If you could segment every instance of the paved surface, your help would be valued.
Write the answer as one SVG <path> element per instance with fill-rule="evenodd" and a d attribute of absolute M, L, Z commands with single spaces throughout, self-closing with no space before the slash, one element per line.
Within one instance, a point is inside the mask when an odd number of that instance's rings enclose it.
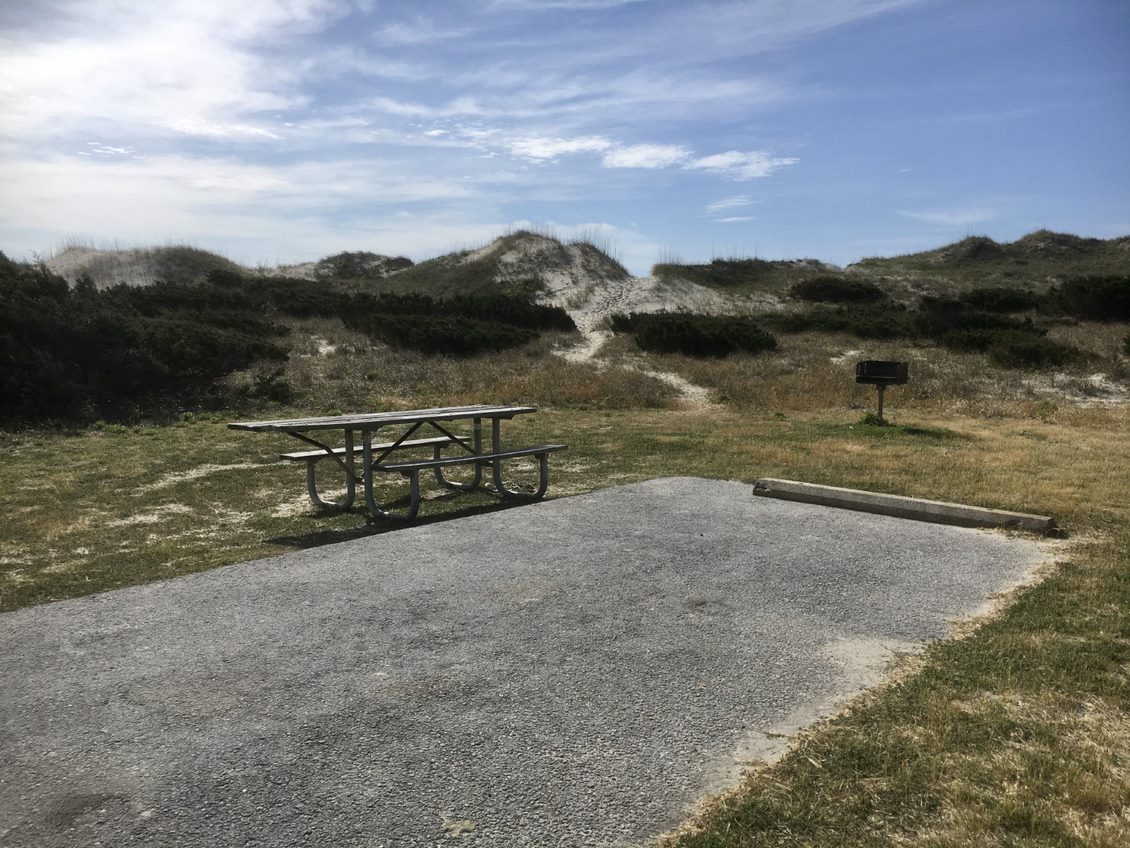
<path fill-rule="evenodd" d="M 1036 544 L 989 533 L 754 497 L 748 485 L 677 477 L 421 527 L 0 616 L 0 846 L 176 845 L 199 846 L 634 845 L 675 825 L 706 791 L 720 788 L 764 738 L 758 731 L 795 724 L 872 679 L 891 649 L 946 635 L 950 619 L 978 608 L 990 593 L 1018 581 L 1039 556 Z"/>

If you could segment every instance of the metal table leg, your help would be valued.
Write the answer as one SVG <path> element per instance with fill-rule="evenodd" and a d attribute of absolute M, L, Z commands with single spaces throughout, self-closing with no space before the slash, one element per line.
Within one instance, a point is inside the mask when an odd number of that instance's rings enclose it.
<path fill-rule="evenodd" d="M 376 503 L 373 490 L 373 466 L 372 431 L 364 430 L 362 434 L 362 456 L 364 495 L 367 508 L 372 517 L 401 520 L 410 520 L 417 515 L 420 505 L 420 492 L 418 472 L 412 472 L 410 476 L 410 505 L 404 513 L 398 513 L 383 509 Z"/>

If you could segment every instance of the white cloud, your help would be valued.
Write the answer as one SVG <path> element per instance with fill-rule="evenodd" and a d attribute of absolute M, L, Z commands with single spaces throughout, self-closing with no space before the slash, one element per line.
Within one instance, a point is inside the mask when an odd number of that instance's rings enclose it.
<path fill-rule="evenodd" d="M 493 0 L 490 4 L 492 8 L 515 9 L 530 11 L 536 11 L 554 9 L 598 9 L 622 6 L 643 2 L 649 2 L 649 0 Z"/>
<path fill-rule="evenodd" d="M 667 168 L 685 161 L 692 155 L 692 151 L 685 147 L 678 145 L 640 144 L 608 150 L 602 160 L 603 166 L 611 168 L 630 168 L 653 169 Z"/>
<path fill-rule="evenodd" d="M 730 209 L 738 208 L 750 205 L 759 202 L 754 200 L 748 195 L 737 195 L 724 198 L 707 205 L 705 210 L 710 213 L 715 213 Z"/>
<path fill-rule="evenodd" d="M 247 124 L 212 121 L 198 118 L 171 119 L 166 125 L 171 129 L 190 135 L 204 136 L 220 138 L 256 138 L 281 139 L 280 135 L 267 129 Z"/>
<path fill-rule="evenodd" d="M 400 101 L 393 98 L 381 96 L 372 99 L 368 104 L 376 110 L 394 115 L 416 117 L 440 117 L 442 113 L 433 107 L 418 103 Z"/>
<path fill-rule="evenodd" d="M 709 47 L 716 58 L 756 53 L 778 48 L 801 37 L 833 29 L 856 21 L 920 3 L 922 0 L 804 0 L 800 2 L 785 2 L 781 0 L 763 0 L 763 2 L 727 2 L 710 4 L 709 24 L 703 25 L 704 16 L 701 4 L 680 4 L 660 22 L 666 37 L 676 44 L 681 37 L 683 48 L 691 52 L 696 46 Z"/>
<path fill-rule="evenodd" d="M 486 111 L 472 97 L 458 97 L 443 105 L 431 105 L 415 102 L 404 101 L 385 96 L 379 96 L 366 102 L 365 106 L 387 114 L 410 117 L 448 118 L 455 117 L 474 117 L 483 115 Z"/>
<path fill-rule="evenodd" d="M 406 46 L 423 44 L 465 37 L 473 31 L 469 29 L 445 29 L 438 27 L 430 18 L 418 17 L 410 22 L 394 22 L 383 27 L 374 34 L 374 40 L 379 44 L 385 46 Z"/>
<path fill-rule="evenodd" d="M 763 151 L 753 151 L 747 152 L 730 151 L 723 153 L 705 156 L 687 163 L 683 167 L 690 170 L 702 170 L 722 174 L 736 180 L 741 181 L 768 176 L 780 167 L 794 164 L 800 160 L 794 158 L 774 157 Z"/>
<path fill-rule="evenodd" d="M 296 73 L 291 66 L 277 64 L 257 52 L 258 46 L 284 35 L 315 31 L 346 11 L 340 0 L 250 0 L 235 5 L 181 0 L 146 5 L 117 0 L 90 0 L 82 3 L 57 3 L 52 11 L 61 24 L 47 37 L 7 41 L 0 52 L 0 102 L 8 132 L 21 137 L 51 135 L 96 121 L 132 125 L 135 132 L 160 130 L 180 121 L 248 126 L 247 114 L 289 109 L 307 102 L 307 96 L 296 87 Z"/>
<path fill-rule="evenodd" d="M 946 209 L 913 211 L 907 210 L 900 210 L 897 214 L 903 217 L 928 223 L 949 226 L 965 226 L 990 220 L 996 216 L 995 212 L 982 208 L 969 208 L 965 209 Z"/>
<path fill-rule="evenodd" d="M 246 221 L 252 232 L 267 232 L 275 224 L 292 221 L 318 221 L 328 228 L 343 215 L 369 216 L 369 210 L 396 204 L 437 202 L 447 204 L 476 200 L 480 193 L 476 182 L 406 174 L 397 162 L 340 160 L 279 166 L 251 165 L 228 159 L 201 159 L 178 156 L 159 156 L 142 159 L 80 157 L 55 155 L 42 159 L 16 159 L 0 176 L 0 192 L 8 201 L 0 207 L 0 232 L 35 230 L 58 233 L 92 233 L 108 238 L 163 241 L 172 238 L 229 239 L 228 224 L 235 218 Z"/>
<path fill-rule="evenodd" d="M 612 142 L 602 136 L 585 136 L 573 138 L 530 137 L 517 138 L 510 141 L 508 146 L 512 154 L 525 158 L 537 160 L 549 160 L 565 154 L 572 154 L 588 152 L 602 152 L 612 147 Z"/>
<path fill-rule="evenodd" d="M 756 220 L 756 216 L 732 216 L 728 217 L 724 217 L 715 219 L 716 223 L 733 223 L 746 222 Z"/>
<path fill-rule="evenodd" d="M 97 141 L 89 141 L 87 145 L 88 150 L 84 151 L 80 151 L 79 155 L 94 155 L 114 157 L 120 157 L 141 158 L 135 148 L 124 146 L 115 146 L 107 145 Z"/>

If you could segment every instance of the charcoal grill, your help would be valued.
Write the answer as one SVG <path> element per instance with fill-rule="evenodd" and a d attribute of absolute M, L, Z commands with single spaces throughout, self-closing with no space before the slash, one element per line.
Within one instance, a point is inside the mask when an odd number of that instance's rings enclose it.
<path fill-rule="evenodd" d="M 878 399 L 877 406 L 877 415 L 879 423 L 883 423 L 884 395 L 886 387 L 894 385 L 902 385 L 908 383 L 908 363 L 897 361 L 873 360 L 867 360 L 856 363 L 856 384 L 867 384 L 876 386 Z"/>

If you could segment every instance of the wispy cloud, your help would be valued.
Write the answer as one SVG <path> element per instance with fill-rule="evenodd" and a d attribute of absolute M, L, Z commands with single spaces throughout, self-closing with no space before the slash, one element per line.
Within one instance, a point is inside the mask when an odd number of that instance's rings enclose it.
<path fill-rule="evenodd" d="M 171 234 L 194 233 L 204 239 L 229 240 L 225 229 L 233 216 L 241 218 L 243 227 L 250 231 L 268 230 L 280 221 L 299 221 L 331 227 L 344 216 L 363 218 L 416 204 L 452 205 L 481 199 L 481 187 L 474 181 L 402 173 L 397 164 L 360 159 L 297 163 L 285 166 L 256 165 L 225 158 L 200 159 L 183 156 L 158 156 L 139 159 L 117 156 L 103 158 L 53 155 L 45 158 L 17 160 L 0 181 L 5 196 L 22 198 L 18 208 L 10 204 L 0 205 L 0 229 L 7 231 L 42 228 L 74 233 L 118 233 L 120 238 L 165 241 Z"/>
<path fill-rule="evenodd" d="M 962 209 L 910 210 L 900 210 L 897 214 L 903 217 L 928 223 L 949 226 L 965 226 L 990 220 L 997 216 L 995 212 L 984 208 L 975 207 Z"/>
<path fill-rule="evenodd" d="M 148 6 L 125 3 L 120 0 L 91 0 L 85 3 L 57 3 L 43 15 L 61 20 L 57 36 L 32 40 L 8 41 L 0 55 L 0 76 L 6 80 L 0 99 L 10 133 L 45 135 L 93 121 L 132 125 L 134 133 L 163 129 L 179 121 L 224 124 L 252 124 L 247 115 L 288 109 L 304 103 L 307 97 L 295 87 L 294 71 L 274 64 L 254 47 L 280 37 L 317 30 L 346 12 L 340 0 L 260 0 L 235 6 L 179 0 Z M 98 37 L 82 36 L 84 28 Z"/>
<path fill-rule="evenodd" d="M 588 152 L 601 152 L 609 149 L 613 145 L 609 139 L 598 136 L 587 136 L 572 138 L 525 137 L 512 139 L 509 143 L 509 150 L 513 155 L 534 160 L 551 160 L 566 154 L 572 154 Z"/>
<path fill-rule="evenodd" d="M 475 31 L 470 28 L 444 28 L 437 26 L 431 18 L 418 17 L 410 21 L 403 21 L 390 23 L 377 30 L 373 37 L 377 44 L 389 47 L 426 44 L 466 37 Z"/>
<path fill-rule="evenodd" d="M 651 0 L 490 0 L 489 6 L 493 8 L 506 9 L 520 9 L 528 11 L 541 11 L 555 9 L 570 9 L 577 10 L 610 8 L 645 2 L 651 2 Z"/>
<path fill-rule="evenodd" d="M 740 208 L 759 202 L 754 200 L 748 195 L 734 195 L 711 203 L 706 206 L 707 213 L 716 213 L 731 209 Z"/>
<path fill-rule="evenodd" d="M 806 135 L 783 119 L 820 88 L 819 77 L 799 62 L 762 59 L 799 39 L 910 4 L 916 0 L 807 0 L 800 4 L 722 0 L 449 0 L 441 13 L 413 0 L 249 0 L 236 4 L 189 0 L 139 4 L 131 0 L 11 0 L 0 15 L 0 188 L 4 233 L 48 229 L 120 236 L 207 238 L 240 227 L 259 238 L 301 236 L 303 221 L 321 246 L 332 233 L 394 232 L 419 244 L 410 227 L 380 229 L 385 215 L 456 232 L 455 209 L 475 225 L 521 217 L 532 202 L 570 208 L 569 220 L 593 220 L 613 189 L 662 204 L 671 186 L 721 197 L 705 209 L 718 224 L 748 220 L 749 194 L 727 195 L 722 185 L 769 177 L 798 162 L 793 141 Z"/>
<path fill-rule="evenodd" d="M 238 138 L 279 139 L 283 137 L 275 132 L 266 128 L 247 124 L 215 121 L 198 118 L 172 118 L 166 124 L 169 128 L 188 135 L 205 136 L 220 138 Z"/>
<path fill-rule="evenodd" d="M 630 168 L 657 169 L 670 167 L 686 161 L 692 155 L 692 151 L 684 146 L 678 145 L 640 144 L 617 148 L 604 154 L 602 164 L 609 168 Z"/>
<path fill-rule="evenodd" d="M 715 221 L 719 223 L 733 223 L 746 222 L 756 220 L 756 216 L 731 216 L 727 217 L 716 218 Z"/>
<path fill-rule="evenodd" d="M 128 146 L 115 146 L 104 144 L 98 141 L 90 141 L 86 143 L 86 150 L 82 150 L 78 151 L 78 155 L 89 156 L 93 155 L 97 156 L 116 157 L 142 158 L 136 149 Z"/>
<path fill-rule="evenodd" d="M 758 178 L 767 177 L 779 168 L 797 163 L 799 159 L 788 157 L 775 157 L 764 151 L 730 151 L 723 153 L 710 155 L 699 158 L 687 163 L 683 167 L 689 170 L 702 170 L 722 174 L 737 180 L 742 181 Z"/>
<path fill-rule="evenodd" d="M 692 171 L 704 171 L 738 181 L 768 176 L 778 168 L 798 162 L 797 158 L 772 156 L 764 151 L 739 152 L 735 151 L 698 157 L 692 149 L 684 145 L 648 143 L 625 145 L 605 136 L 595 135 L 568 137 L 536 136 L 513 136 L 496 127 L 493 131 L 459 129 L 456 133 L 457 137 L 468 138 L 485 149 L 501 149 L 518 158 L 541 162 L 557 161 L 566 156 L 600 153 L 602 166 L 607 168 L 656 170 L 676 167 Z M 729 199 L 712 212 L 754 202 L 745 196 Z"/>

